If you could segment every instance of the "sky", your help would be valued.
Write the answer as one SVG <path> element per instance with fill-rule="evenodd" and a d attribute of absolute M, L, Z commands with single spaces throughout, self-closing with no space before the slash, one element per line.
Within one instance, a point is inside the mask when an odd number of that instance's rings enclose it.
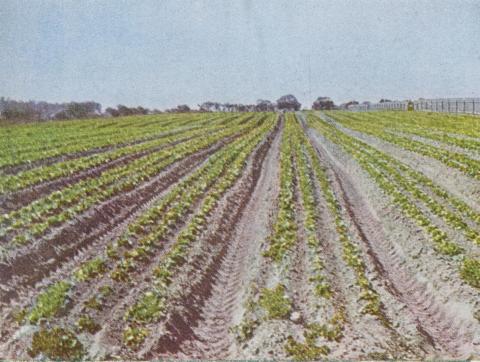
<path fill-rule="evenodd" d="M 480 97 L 480 0 L 393 0 L 389 1 L 359 0 L 308 1 L 304 0 L 151 0 L 81 0 L 0 0 L 0 95 L 14 99 L 58 102 L 96 100 L 105 107 L 120 104 L 163 109 L 181 104 L 195 105 L 208 100 L 223 102 L 255 103 L 258 98 L 274 100 L 285 94 L 293 94 L 307 107 L 319 96 L 329 96 L 339 103 L 350 100 L 409 99 L 439 97 Z"/>

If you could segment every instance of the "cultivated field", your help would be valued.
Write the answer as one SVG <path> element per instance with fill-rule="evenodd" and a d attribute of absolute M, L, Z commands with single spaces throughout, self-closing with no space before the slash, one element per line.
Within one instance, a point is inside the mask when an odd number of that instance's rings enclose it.
<path fill-rule="evenodd" d="M 5 126 L 0 131 L 0 358 L 106 359 L 203 358 L 385 359 L 390 358 L 480 358 L 480 121 L 479 117 L 417 112 L 383 112 L 361 113 L 333 111 L 329 112 L 176 114 Z"/>

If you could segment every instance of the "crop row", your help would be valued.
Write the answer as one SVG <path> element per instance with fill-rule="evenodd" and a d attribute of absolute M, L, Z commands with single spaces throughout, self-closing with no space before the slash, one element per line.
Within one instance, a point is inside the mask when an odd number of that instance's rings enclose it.
<path fill-rule="evenodd" d="M 357 120 L 365 122 L 374 123 L 380 120 L 381 123 L 394 128 L 407 128 L 411 127 L 416 130 L 420 130 L 430 134 L 436 134 L 449 136 L 466 139 L 477 140 L 480 138 L 480 130 L 478 127 L 478 116 L 466 115 L 454 115 L 446 113 L 430 112 L 412 112 L 385 111 L 381 112 L 370 112 L 363 114 L 354 115 Z M 341 114 L 345 112 L 329 112 L 325 112 L 330 115 L 335 114 Z"/>
<path fill-rule="evenodd" d="M 416 114 L 401 112 L 379 112 L 375 113 L 348 115 L 351 123 L 368 123 L 370 127 L 386 132 L 395 133 L 401 132 L 407 135 L 414 135 L 448 144 L 469 150 L 480 152 L 480 139 L 474 139 L 473 135 L 478 127 L 474 122 L 478 123 L 478 119 L 473 119 L 471 123 L 463 124 L 457 119 L 454 120 L 448 119 L 449 128 L 439 127 L 443 124 L 441 115 L 434 115 L 421 113 Z M 450 132 L 461 130 L 464 135 L 470 135 L 470 137 L 463 137 Z"/>
<path fill-rule="evenodd" d="M 146 155 L 127 164 L 105 171 L 97 178 L 84 180 L 37 200 L 22 208 L 0 217 L 0 222 L 4 236 L 16 235 L 13 241 L 23 243 L 28 242 L 34 237 L 41 237 L 50 227 L 62 224 L 71 219 L 79 213 L 98 203 L 118 194 L 132 190 L 139 184 L 146 181 L 173 163 L 210 146 L 223 139 L 239 133 L 247 132 L 256 126 L 262 120 L 257 117 L 256 121 L 249 122 L 244 125 L 239 125 L 207 135 L 199 139 L 195 139 L 155 153 Z"/>
<path fill-rule="evenodd" d="M 312 145 L 308 143 L 306 148 L 311 159 L 314 172 L 327 203 L 328 208 L 333 216 L 338 235 L 343 248 L 343 255 L 346 262 L 355 272 L 357 284 L 362 291 L 360 297 L 366 303 L 362 312 L 378 316 L 382 321 L 386 322 L 382 308 L 382 304 L 379 296 L 366 276 L 366 267 L 361 255 L 360 249 L 352 240 L 343 217 L 343 211 L 340 203 L 331 186 L 331 182 L 328 178 L 326 168 L 320 162 L 317 153 Z"/>
<path fill-rule="evenodd" d="M 294 161 L 299 192 L 303 207 L 305 218 L 302 226 L 305 231 L 307 244 L 309 250 L 308 257 L 311 268 L 309 281 L 313 286 L 315 297 L 331 300 L 332 296 L 332 290 L 324 272 L 324 262 L 322 258 L 322 244 L 318 236 L 318 225 L 320 217 L 315 192 L 314 171 L 306 149 L 310 142 L 305 136 L 302 129 L 293 116 L 289 114 L 287 119 L 293 127 L 292 142 L 294 149 Z M 329 341 L 338 341 L 342 338 L 345 320 L 345 311 L 343 305 L 332 305 L 335 312 L 329 319 L 328 323 L 311 322 L 306 325 L 303 333 L 305 342 L 300 342 L 290 336 L 285 347 L 287 354 L 296 360 L 317 360 L 330 351 L 327 346 L 318 346 L 318 338 L 321 337 Z"/>
<path fill-rule="evenodd" d="M 136 116 L 121 117 L 109 120 L 89 120 L 65 122 L 50 122 L 39 124 L 19 125 L 3 128 L 0 132 L 12 135 L 12 140 L 18 145 L 16 150 L 21 153 L 35 151 L 35 150 L 44 151 L 56 147 L 66 146 L 74 143 L 76 138 L 82 139 L 88 137 L 94 142 L 98 142 L 102 138 L 108 139 L 117 137 L 138 136 L 147 135 L 146 130 L 153 131 L 157 129 L 166 129 L 185 126 L 197 121 L 203 120 L 207 116 L 193 115 L 180 115 L 159 115 L 142 117 Z M 41 144 L 40 139 L 45 139 L 45 143 Z"/>
<path fill-rule="evenodd" d="M 13 175 L 7 175 L 0 178 L 0 193 L 10 192 L 22 189 L 37 184 L 41 182 L 50 181 L 61 177 L 68 176 L 80 171 L 89 169 L 120 158 L 125 156 L 148 151 L 170 143 L 187 141 L 190 138 L 196 137 L 206 132 L 211 132 L 225 126 L 219 125 L 218 121 L 209 121 L 208 125 L 203 122 L 198 122 L 194 125 L 187 128 L 182 128 L 166 133 L 157 139 L 114 149 L 106 152 L 56 163 L 52 165 L 36 168 Z"/>
<path fill-rule="evenodd" d="M 376 315 L 382 322 L 386 322 L 379 297 L 368 280 L 360 251 L 352 241 L 345 225 L 340 205 L 337 200 L 325 171 L 314 149 L 293 114 L 287 114 L 280 150 L 280 185 L 277 215 L 270 235 L 266 241 L 266 250 L 263 254 L 266 260 L 270 259 L 283 266 L 283 270 L 291 270 L 291 256 L 299 241 L 299 230 L 303 229 L 306 234 L 309 281 L 314 298 L 323 298 L 327 301 L 331 300 L 333 292 L 325 275 L 322 243 L 318 237 L 320 217 L 315 192 L 318 182 L 336 222 L 337 230 L 347 265 L 351 267 L 357 277 L 357 282 L 362 292 L 361 299 L 366 302 L 362 312 Z M 246 303 L 246 310 L 242 322 L 232 329 L 241 343 L 252 337 L 255 330 L 262 321 L 277 319 L 288 319 L 293 308 L 288 287 L 281 283 L 269 288 L 259 288 L 256 283 L 252 283 L 249 289 L 249 296 Z M 321 344 L 321 340 L 338 342 L 342 337 L 346 318 L 344 306 L 332 303 L 333 314 L 326 318 L 328 322 L 309 321 L 304 326 L 303 341 L 298 341 L 292 336 L 288 336 L 284 346 L 286 352 L 289 357 L 300 360 L 316 360 L 329 353 L 329 347 Z M 304 215 L 303 223 L 299 223 L 296 194 L 300 199 Z"/>
<path fill-rule="evenodd" d="M 268 121 L 212 155 L 209 160 L 190 176 L 175 186 L 167 195 L 130 225 L 127 232 L 117 241 L 107 246 L 104 257 L 95 257 L 85 262 L 75 271 L 70 279 L 56 283 L 39 295 L 34 306 L 23 312 L 23 319 L 35 324 L 41 319 L 51 319 L 63 306 L 66 298 L 75 284 L 93 280 L 113 269 L 109 275 L 112 281 L 122 283 L 128 280 L 128 275 L 155 256 L 155 249 L 161 247 L 169 231 L 177 225 L 200 199 L 207 192 L 202 205 L 192 221 L 182 232 L 173 246 L 176 250 L 170 250 L 163 258 L 164 262 L 155 269 L 155 274 L 161 269 L 161 265 L 168 264 L 168 268 L 173 268 L 179 260 L 178 256 L 187 249 L 181 247 L 188 241 L 192 243 L 205 223 L 206 218 L 224 191 L 233 184 L 240 174 L 246 159 L 256 145 L 272 127 L 274 120 L 271 116 Z M 155 310 L 160 304 L 153 305 L 152 292 L 146 292 L 136 305 L 130 309 L 127 315 L 135 316 L 141 320 L 158 316 Z M 107 284 L 100 288 L 97 296 L 89 300 L 86 306 L 94 311 L 100 309 L 102 304 L 114 292 Z M 88 313 L 78 319 L 76 329 L 80 332 L 94 333 L 100 329 Z M 125 344 L 133 346 L 138 340 L 139 327 L 128 327 L 125 332 Z M 158 290 L 158 276 L 156 276 L 154 290 Z M 45 332 L 51 333 L 55 328 Z M 125 252 L 120 255 L 121 248 Z M 121 274 L 122 270 L 129 274 Z"/>
<path fill-rule="evenodd" d="M 462 231 L 468 239 L 478 245 L 480 245 L 480 236 L 479 232 L 468 225 L 460 216 L 461 215 L 480 225 L 480 214 L 473 209 L 467 204 L 461 200 L 440 187 L 422 174 L 392 157 L 364 143 L 357 139 L 350 137 L 350 144 L 354 145 L 363 152 L 368 153 L 373 161 L 387 172 L 392 182 L 396 183 L 411 194 L 418 200 L 422 201 L 434 214 L 443 219 L 456 230 Z M 448 207 L 442 205 L 419 187 L 419 185 L 438 198 L 447 203 Z M 457 213 L 450 211 L 450 209 L 457 211 Z"/>
<path fill-rule="evenodd" d="M 376 164 L 377 168 L 381 168 L 388 176 L 391 182 L 397 185 L 410 194 L 417 200 L 423 202 L 428 209 L 434 214 L 441 218 L 454 229 L 463 232 L 466 238 L 476 244 L 480 246 L 480 236 L 479 232 L 468 225 L 459 215 L 463 215 L 478 225 L 480 220 L 480 214 L 474 210 L 464 202 L 436 185 L 429 179 L 411 168 L 391 157 L 373 148 L 358 140 L 353 138 L 352 140 L 357 148 L 364 153 L 368 153 L 370 157 Z M 430 193 L 447 203 L 448 207 L 443 205 L 428 193 Z M 421 187 L 429 191 L 425 192 Z M 450 209 L 457 211 L 453 213 Z"/>
<path fill-rule="evenodd" d="M 408 170 L 408 167 L 368 145 L 342 132 L 335 127 L 315 117 L 309 116 L 309 124 L 315 128 L 328 139 L 344 148 L 346 152 L 352 155 L 376 182 L 381 188 L 403 212 L 408 217 L 412 219 L 425 230 L 433 242 L 437 251 L 443 254 L 453 256 L 463 253 L 463 249 L 458 245 L 450 240 L 445 232 L 431 222 L 429 218 L 415 202 L 421 202 L 434 214 L 443 219 L 457 230 L 463 231 L 466 237 L 478 244 L 478 232 L 471 228 L 456 215 L 451 212 L 443 205 L 418 188 L 417 182 L 426 186 L 433 185 L 433 182 L 429 181 L 423 176 L 422 177 L 412 170 L 408 174 L 414 180 L 403 177 L 396 168 Z M 460 266 L 460 275 L 465 281 L 473 286 L 480 287 L 480 261 L 464 256 Z M 434 192 L 448 200 L 453 200 L 453 196 L 447 194 L 434 187 Z M 475 212 L 459 200 L 457 205 L 473 213 Z"/>
<path fill-rule="evenodd" d="M 455 229 L 464 233 L 466 238 L 476 244 L 480 246 L 480 236 L 479 232 L 468 225 L 459 215 L 463 215 L 478 225 L 480 221 L 480 214 L 464 202 L 458 198 L 444 190 L 429 179 L 420 173 L 400 162 L 394 158 L 372 147 L 357 139 L 344 134 L 340 134 L 345 142 L 347 139 L 350 143 L 345 143 L 345 147 L 355 147 L 357 151 L 368 155 L 371 162 L 374 162 L 377 168 L 383 170 L 391 182 L 410 194 L 416 199 L 424 203 L 432 213 L 445 220 L 444 221 Z M 430 193 L 434 195 L 445 202 L 449 206 L 445 206 L 428 194 Z M 429 193 L 423 191 L 421 187 L 428 191 Z M 324 124 L 323 126 L 324 131 L 327 131 Z M 453 213 L 450 209 L 458 211 Z"/>
<path fill-rule="evenodd" d="M 471 158 L 463 154 L 449 151 L 441 148 L 432 146 L 409 138 L 393 134 L 386 132 L 379 127 L 372 126 L 370 122 L 359 122 L 352 121 L 350 115 L 340 114 L 334 113 L 332 118 L 349 128 L 371 135 L 396 145 L 404 149 L 424 155 L 438 160 L 450 167 L 459 170 L 465 174 L 476 179 L 480 179 L 480 161 Z"/>
<path fill-rule="evenodd" d="M 267 132 L 271 131 L 274 122 L 272 118 L 268 121 L 237 147 L 230 150 L 216 166 L 202 181 L 201 185 L 214 181 L 213 187 L 209 190 L 199 206 L 195 214 L 179 234 L 170 249 L 162 258 L 154 270 L 153 287 L 138 298 L 136 303 L 127 311 L 125 317 L 130 322 L 123 333 L 126 345 L 135 346 L 139 340 L 135 337 L 140 329 L 147 324 L 157 321 L 167 311 L 170 290 L 169 288 L 177 271 L 186 261 L 186 257 L 191 247 L 199 238 L 202 232 L 206 229 L 208 217 L 214 210 L 223 194 L 231 187 L 240 176 L 246 164 L 246 160 L 260 141 L 264 139 Z"/>
<path fill-rule="evenodd" d="M 0 167 L 16 165 L 46 158 L 80 152 L 85 152 L 93 149 L 125 144 L 151 139 L 157 135 L 176 128 L 192 125 L 208 116 L 160 116 L 156 116 L 136 118 L 130 117 L 108 123 L 108 121 L 98 122 L 84 121 L 84 124 L 73 123 L 69 124 L 55 122 L 49 127 L 43 124 L 37 124 L 25 126 L 25 130 L 21 132 L 21 126 L 6 127 L 3 131 L 6 141 L 0 147 Z M 133 122 L 147 125 L 144 127 L 132 127 Z"/>

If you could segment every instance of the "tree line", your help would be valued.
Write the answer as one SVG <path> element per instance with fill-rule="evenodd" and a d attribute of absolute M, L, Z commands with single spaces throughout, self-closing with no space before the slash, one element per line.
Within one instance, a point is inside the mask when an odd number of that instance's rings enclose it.
<path fill-rule="evenodd" d="M 188 105 L 184 104 L 168 109 L 162 111 L 157 109 L 149 109 L 141 106 L 133 107 L 129 107 L 121 104 L 114 107 L 107 107 L 103 113 L 101 104 L 93 101 L 79 102 L 57 103 L 26 101 L 18 101 L 0 97 L 0 118 L 16 121 L 26 121 L 59 119 L 75 119 L 105 117 L 115 117 L 164 113 L 213 112 L 262 112 L 285 111 L 297 111 L 301 109 L 301 104 L 294 95 L 288 94 L 279 98 L 274 102 L 264 99 L 260 99 L 254 104 L 230 103 L 224 103 L 212 101 L 207 101 L 197 105 L 198 109 L 193 109 Z M 328 97 L 318 97 L 312 104 L 311 109 L 318 110 L 328 110 L 340 108 L 347 108 L 351 105 L 359 104 L 358 102 L 352 101 L 336 106 L 332 99 Z M 382 98 L 381 102 L 387 102 L 388 100 Z"/>

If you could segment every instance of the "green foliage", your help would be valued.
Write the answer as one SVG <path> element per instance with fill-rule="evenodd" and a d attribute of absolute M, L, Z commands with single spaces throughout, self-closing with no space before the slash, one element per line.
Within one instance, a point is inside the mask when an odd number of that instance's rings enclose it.
<path fill-rule="evenodd" d="M 90 298 L 86 301 L 84 303 L 85 307 L 89 308 L 90 309 L 99 311 L 103 310 L 104 299 L 105 299 L 110 296 L 113 292 L 113 288 L 107 285 L 105 285 L 99 288 L 99 292 L 97 295 Z"/>
<path fill-rule="evenodd" d="M 103 306 L 100 300 L 95 297 L 92 297 L 83 303 L 88 308 L 99 311 L 103 309 Z"/>
<path fill-rule="evenodd" d="M 28 320 L 32 323 L 37 323 L 40 319 L 45 318 L 51 318 L 55 316 L 61 309 L 63 307 L 68 295 L 68 292 L 71 286 L 69 283 L 63 281 L 52 285 L 43 293 L 39 295 L 36 302 L 34 307 L 28 315 Z"/>
<path fill-rule="evenodd" d="M 272 289 L 262 288 L 259 301 L 260 306 L 266 310 L 266 319 L 283 319 L 288 318 L 292 308 L 291 301 L 285 293 L 285 287 L 280 284 Z"/>
<path fill-rule="evenodd" d="M 121 246 L 126 249 L 134 247 L 134 242 L 129 241 L 137 239 L 142 249 L 149 250 L 162 240 L 168 233 L 203 195 L 203 199 L 198 211 L 178 235 L 174 243 L 163 257 L 158 265 L 153 269 L 154 287 L 141 295 L 133 306 L 129 308 L 123 317 L 133 323 L 127 333 L 131 344 L 136 344 L 135 340 L 142 337 L 141 331 L 147 331 L 143 326 L 156 321 L 163 316 L 168 305 L 169 287 L 175 274 L 175 270 L 184 264 L 192 243 L 196 241 L 201 232 L 205 229 L 208 221 L 207 217 L 217 205 L 220 198 L 236 181 L 241 174 L 246 164 L 246 160 L 265 135 L 273 126 L 275 118 L 271 117 L 265 122 L 260 122 L 261 126 L 249 125 L 249 131 L 209 158 L 206 164 L 173 188 L 171 192 L 137 221 L 141 227 L 131 226 L 127 234 L 122 236 L 122 240 L 129 240 Z M 139 247 L 131 251 L 125 252 L 122 259 L 110 276 L 117 281 L 128 280 L 129 272 L 135 268 L 135 263 L 151 257 L 150 253 L 137 253 Z"/>
<path fill-rule="evenodd" d="M 476 259 L 465 259 L 461 267 L 460 272 L 461 276 L 467 283 L 476 288 L 480 288 L 480 260 Z"/>
<path fill-rule="evenodd" d="M 74 273 L 75 278 L 79 281 L 86 281 L 94 278 L 99 276 L 104 273 L 106 269 L 105 266 L 105 261 L 98 257 L 85 263 L 78 269 Z"/>
<path fill-rule="evenodd" d="M 143 322 L 147 323 L 152 321 L 156 319 L 161 316 L 164 309 L 164 303 L 162 299 L 157 295 L 150 291 L 144 294 L 143 296 L 136 304 L 129 308 L 126 314 L 126 318 L 138 322 Z"/>
<path fill-rule="evenodd" d="M 22 324 L 25 320 L 26 317 L 28 313 L 29 312 L 25 309 L 14 309 L 11 314 L 13 319 L 19 324 Z"/>
<path fill-rule="evenodd" d="M 250 339 L 253 335 L 254 330 L 255 330 L 259 323 L 258 320 L 255 320 L 246 318 L 239 324 L 233 327 L 232 326 L 232 331 L 236 338 L 239 342 L 244 342 Z"/>
<path fill-rule="evenodd" d="M 280 186 L 278 212 L 272 235 L 268 238 L 269 244 L 269 248 L 265 251 L 263 255 L 272 259 L 279 264 L 282 261 L 286 253 L 293 248 L 297 240 L 297 227 L 295 217 L 294 185 L 293 182 L 294 178 L 292 158 L 292 141 L 295 124 L 293 120 L 287 118 L 286 122 L 280 150 Z"/>
<path fill-rule="evenodd" d="M 59 327 L 55 327 L 52 329 L 42 329 L 33 335 L 31 348 L 27 351 L 31 357 L 35 357 L 41 354 L 53 360 L 80 360 L 84 354 L 84 349 L 81 343 L 71 331 Z"/>
<path fill-rule="evenodd" d="M 4 179 L 0 180 L 0 193 L 13 190 L 73 173 L 82 169 L 86 169 L 110 160 L 108 157 L 116 158 L 139 152 L 142 156 L 125 164 L 121 164 L 105 171 L 99 177 L 87 178 L 66 187 L 61 190 L 42 197 L 23 207 L 18 210 L 0 216 L 0 226 L 5 226 L 6 234 L 20 242 L 26 242 L 30 240 L 27 235 L 41 237 L 49 228 L 63 224 L 74 218 L 78 214 L 97 204 L 114 196 L 130 190 L 160 172 L 173 163 L 210 146 L 215 143 L 240 131 L 247 132 L 256 127 L 254 122 L 241 123 L 236 121 L 231 127 L 222 127 L 219 123 L 208 126 L 208 130 L 213 131 L 205 133 L 205 128 L 194 131 L 188 131 L 183 134 L 182 142 L 175 142 L 174 138 L 149 141 L 115 150 L 115 155 L 109 152 L 107 158 L 102 154 L 90 156 L 81 159 L 69 160 L 69 167 L 65 169 L 57 164 L 51 166 L 59 169 L 50 170 L 44 175 L 44 168 L 36 168 L 17 175 L 10 175 Z M 165 145 L 159 152 L 146 152 L 157 147 Z M 205 137 L 192 137 L 201 134 Z"/>
<path fill-rule="evenodd" d="M 143 342 L 148 335 L 149 334 L 147 329 L 146 328 L 131 326 L 127 326 L 129 327 L 126 327 L 123 334 L 123 338 L 124 344 L 133 349 L 135 349 L 139 347 Z"/>
<path fill-rule="evenodd" d="M 297 361 L 312 361 L 321 359 L 329 353 L 330 349 L 326 346 L 317 346 L 311 343 L 301 343 L 297 341 L 290 335 L 287 339 L 285 346 L 285 350 L 288 356 Z"/>
<path fill-rule="evenodd" d="M 88 315 L 83 315 L 77 320 L 76 324 L 78 331 L 83 332 L 87 332 L 91 334 L 94 334 L 100 330 L 102 328 Z"/>

